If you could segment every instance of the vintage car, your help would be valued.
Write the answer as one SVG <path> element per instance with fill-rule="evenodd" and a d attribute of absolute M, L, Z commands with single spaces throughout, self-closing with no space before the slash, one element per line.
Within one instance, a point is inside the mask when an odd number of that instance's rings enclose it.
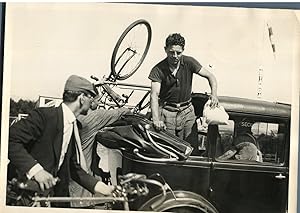
<path fill-rule="evenodd" d="M 183 212 L 193 212 L 250 213 L 282 213 L 287 211 L 288 189 L 290 128 L 291 108 L 290 104 L 277 103 L 233 97 L 220 96 L 219 101 L 229 115 L 229 122 L 225 125 L 210 125 L 206 126 L 202 124 L 202 118 L 203 106 L 209 98 L 206 94 L 199 93 L 191 95 L 197 118 L 197 122 L 194 127 L 192 136 L 188 140 L 193 148 L 192 153 L 186 152 L 189 156 L 174 160 L 168 160 L 163 158 L 159 160 L 151 155 L 146 156 L 136 150 L 128 149 L 122 149 L 122 167 L 120 171 L 124 174 L 131 172 L 140 173 L 150 176 L 154 173 L 159 173 L 166 181 L 173 190 L 182 191 L 183 195 L 174 193 L 184 199 L 193 199 L 188 192 L 192 192 L 200 196 L 205 205 L 199 208 L 190 203 L 186 203 Z M 133 210 L 150 198 L 146 198 L 132 204 Z M 180 205 L 170 203 L 173 207 L 167 210 L 180 212 Z M 156 198 L 153 198 L 141 209 L 146 210 Z M 129 120 L 133 118 L 123 118 L 124 121 Z M 191 209 L 186 208 L 190 204 Z"/>

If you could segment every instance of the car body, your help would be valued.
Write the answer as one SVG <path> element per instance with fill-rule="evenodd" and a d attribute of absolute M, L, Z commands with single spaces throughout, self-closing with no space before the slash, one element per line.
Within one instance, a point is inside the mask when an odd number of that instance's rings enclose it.
<path fill-rule="evenodd" d="M 287 211 L 288 189 L 289 159 L 289 149 L 291 106 L 287 104 L 224 96 L 220 96 L 219 101 L 229 115 L 229 123 L 226 125 L 209 125 L 204 131 L 199 122 L 195 124 L 192 136 L 189 141 L 195 149 L 187 160 L 170 162 L 158 162 L 142 159 L 129 152 L 123 152 L 122 173 L 134 172 L 149 175 L 156 173 L 160 173 L 173 190 L 182 190 L 194 192 L 202 196 L 221 213 L 235 213 L 239 212 L 248 213 L 258 212 L 267 213 L 282 213 Z M 223 158 L 225 153 L 236 148 L 241 142 L 237 142 L 237 138 L 245 138 L 240 136 L 246 134 L 252 134 L 253 141 L 248 138 L 246 143 L 253 143 L 257 148 L 257 154 L 263 159 L 247 160 L 239 159 L 233 155 Z M 192 100 L 197 118 L 201 119 L 204 105 L 208 99 L 207 94 L 197 93 L 192 95 Z"/>

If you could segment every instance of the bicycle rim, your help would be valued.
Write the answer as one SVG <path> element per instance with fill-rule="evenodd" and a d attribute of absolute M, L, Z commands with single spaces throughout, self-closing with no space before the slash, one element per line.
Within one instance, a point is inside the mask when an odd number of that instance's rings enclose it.
<path fill-rule="evenodd" d="M 144 60 L 147 53 L 149 49 L 151 41 L 152 33 L 150 24 L 145 20 L 140 19 L 134 22 L 126 28 L 120 37 L 113 51 L 111 62 L 111 73 L 116 80 L 124 80 L 128 78 L 134 74 L 141 65 Z"/>

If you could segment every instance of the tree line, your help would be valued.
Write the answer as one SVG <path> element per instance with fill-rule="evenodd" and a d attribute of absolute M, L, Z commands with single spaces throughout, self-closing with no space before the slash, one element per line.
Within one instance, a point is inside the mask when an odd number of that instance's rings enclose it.
<path fill-rule="evenodd" d="M 27 114 L 36 107 L 37 102 L 29 100 L 26 100 L 20 99 L 17 101 L 16 101 L 11 98 L 10 99 L 10 116 L 18 116 L 18 114 Z"/>

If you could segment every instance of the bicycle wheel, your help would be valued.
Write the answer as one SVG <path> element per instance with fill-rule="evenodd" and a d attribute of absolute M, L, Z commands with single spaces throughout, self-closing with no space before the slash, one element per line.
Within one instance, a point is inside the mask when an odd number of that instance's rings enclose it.
<path fill-rule="evenodd" d="M 152 33 L 150 24 L 145 20 L 141 19 L 134 22 L 126 28 L 120 37 L 113 51 L 111 62 L 111 73 L 116 80 L 124 80 L 133 75 L 137 70 L 140 66 L 144 60 L 147 53 L 149 49 L 151 41 Z"/>

